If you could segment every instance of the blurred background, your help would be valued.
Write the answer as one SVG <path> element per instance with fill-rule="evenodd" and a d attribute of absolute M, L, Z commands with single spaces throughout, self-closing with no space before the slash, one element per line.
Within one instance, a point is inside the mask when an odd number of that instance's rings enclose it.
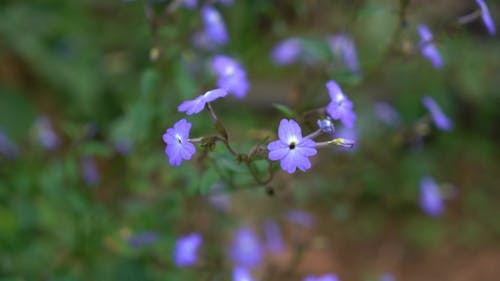
<path fill-rule="evenodd" d="M 230 280 L 234 262 L 229 253 L 239 229 L 251 230 L 262 256 L 251 270 L 254 280 L 302 280 L 305 276 L 334 273 L 342 280 L 497 280 L 500 275 L 500 90 L 500 40 L 487 31 L 476 1 L 376 0 L 272 0 L 201 1 L 194 7 L 180 1 L 157 0 L 69 1 L 43 0 L 21 1 L 3 0 L 0 5 L 0 280 Z M 217 86 L 209 65 L 214 54 L 226 54 L 239 61 L 246 70 L 251 89 L 243 100 L 228 97 L 213 104 L 238 151 L 247 151 L 266 136 L 275 139 L 280 119 L 291 115 L 302 124 L 304 134 L 315 130 L 315 119 L 308 120 L 302 113 L 325 105 L 330 101 L 324 83 L 333 78 L 353 102 L 357 118 L 355 129 L 346 131 L 335 121 L 338 134 L 358 141 L 353 149 L 323 148 L 312 160 L 311 170 L 290 175 L 276 167 L 275 177 L 267 188 L 256 184 L 246 169 L 220 145 L 202 161 L 195 157 L 178 167 L 169 166 L 161 137 L 164 131 L 186 115 L 176 112 L 179 104 Z M 219 11 L 229 33 L 229 43 L 215 47 L 196 36 L 204 28 L 200 10 L 209 3 Z M 204 237 L 195 266 L 176 267 L 173 255 L 177 238 L 195 232 Z M 273 47 L 287 38 L 298 38 L 302 47 L 301 56 L 293 64 L 281 65 L 272 59 Z M 429 213 L 421 204 L 422 181 L 426 177 L 434 178 L 443 210 L 438 215 Z M 358 67 L 345 63 L 328 42 L 334 35 L 345 35 L 354 44 Z M 431 95 L 454 125 L 451 131 L 441 130 L 432 123 L 422 99 Z M 214 131 L 205 112 L 187 118 L 193 123 L 192 136 L 208 135 Z M 437 69 L 419 51 L 423 44 L 433 44 L 442 56 L 443 66 Z M 431 42 L 422 42 L 416 28 L 425 23 L 435 36 Z M 487 2 L 493 21 L 500 22 L 500 2 L 491 0 Z"/>

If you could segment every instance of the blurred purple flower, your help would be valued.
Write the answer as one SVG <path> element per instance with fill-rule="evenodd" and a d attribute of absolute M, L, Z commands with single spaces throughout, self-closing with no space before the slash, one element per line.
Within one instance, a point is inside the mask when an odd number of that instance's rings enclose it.
<path fill-rule="evenodd" d="M 281 160 L 280 161 L 281 168 L 291 174 L 295 172 L 297 167 L 303 172 L 311 167 L 311 163 L 308 158 L 316 154 L 316 144 L 312 139 L 303 138 L 300 126 L 293 120 L 282 119 L 279 126 L 278 133 L 279 139 L 268 144 L 269 155 L 269 159 L 273 161 Z"/>
<path fill-rule="evenodd" d="M 340 279 L 334 274 L 327 274 L 325 275 L 316 277 L 311 275 L 307 276 L 302 280 L 304 281 L 340 281 Z"/>
<path fill-rule="evenodd" d="M 360 73 L 360 68 L 355 45 L 352 39 L 349 35 L 345 34 L 338 34 L 340 35 L 335 35 L 328 38 L 327 39 L 328 42 L 332 51 L 335 56 L 341 57 L 344 63 L 349 70 L 354 73 Z"/>
<path fill-rule="evenodd" d="M 114 143 L 114 146 L 117 152 L 122 155 L 127 155 L 132 151 L 134 144 L 132 140 L 130 139 L 122 139 Z"/>
<path fill-rule="evenodd" d="M 204 25 L 204 32 L 207 38 L 217 45 L 226 45 L 229 39 L 224 21 L 220 13 L 212 6 L 207 5 L 202 8 L 201 13 L 202 20 Z"/>
<path fill-rule="evenodd" d="M 310 214 L 304 211 L 300 210 L 291 210 L 287 212 L 285 216 L 286 216 L 287 220 L 291 222 L 302 226 L 308 228 L 312 227 L 314 225 L 315 221 L 314 217 Z"/>
<path fill-rule="evenodd" d="M 278 224 L 273 220 L 269 220 L 265 221 L 264 226 L 263 225 L 266 240 L 265 244 L 268 251 L 275 254 L 282 252 L 284 249 L 284 245 L 282 236 L 280 228 Z"/>
<path fill-rule="evenodd" d="M 337 138 L 341 138 L 344 140 L 343 145 L 337 146 L 336 145 L 334 149 L 347 152 L 350 153 L 354 153 L 359 145 L 354 146 L 354 144 L 358 144 L 358 133 L 356 129 L 357 128 L 349 128 L 341 127 L 340 129 L 336 131 L 335 135 Z"/>
<path fill-rule="evenodd" d="M 246 269 L 242 267 L 237 267 L 233 269 L 233 281 L 254 281 L 247 269 Z"/>
<path fill-rule="evenodd" d="M 348 128 L 352 128 L 356 119 L 356 115 L 353 110 L 353 106 L 352 102 L 348 99 L 342 91 L 339 85 L 335 81 L 331 80 L 326 83 L 326 84 L 331 100 L 331 101 L 328 105 L 326 110 L 332 119 L 336 120 L 340 120 L 344 126 Z"/>
<path fill-rule="evenodd" d="M 444 209 L 443 201 L 441 193 L 437 185 L 432 177 L 427 176 L 421 179 L 420 186 L 420 206 L 425 213 L 432 217 L 437 217 L 441 215 Z"/>
<path fill-rule="evenodd" d="M 228 192 L 227 191 L 226 184 L 225 186 L 223 182 L 219 181 L 218 181 L 216 182 L 215 182 L 211 189 L 211 195 L 210 193 L 207 199 L 211 204 L 215 208 L 220 211 L 227 212 L 230 207 L 231 203 L 231 199 Z"/>
<path fill-rule="evenodd" d="M 489 34 L 493 36 L 496 32 L 496 30 L 495 25 L 491 16 L 488 8 L 484 0 L 476 0 L 476 1 L 479 6 L 481 10 L 481 16 L 486 27 L 489 33 Z"/>
<path fill-rule="evenodd" d="M 207 92 L 197 97 L 196 99 L 184 101 L 183 103 L 178 106 L 178 112 L 186 112 L 187 116 L 201 112 L 205 107 L 206 103 L 211 102 L 219 98 L 224 97 L 228 94 L 227 90 L 223 89 L 214 89 Z"/>
<path fill-rule="evenodd" d="M 53 150 L 57 148 L 59 146 L 60 142 L 59 138 L 52 128 L 52 125 L 49 119 L 45 116 L 40 116 L 37 120 L 35 125 L 38 137 L 39 142 L 45 149 L 49 150 Z"/>
<path fill-rule="evenodd" d="M 375 116 L 381 121 L 387 125 L 392 126 L 396 126 L 400 124 L 401 120 L 401 118 L 399 114 L 391 104 L 387 102 L 381 101 L 380 102 L 376 102 L 374 106 Z"/>
<path fill-rule="evenodd" d="M 16 144 L 8 138 L 6 134 L 5 135 L 1 129 L 0 130 L 0 154 L 2 154 L 6 157 L 10 159 L 14 159 L 17 157 L 18 153 L 18 148 Z"/>
<path fill-rule="evenodd" d="M 395 281 L 394 275 L 393 275 L 390 273 L 384 273 L 384 274 L 380 276 L 379 281 Z"/>
<path fill-rule="evenodd" d="M 158 239 L 159 237 L 157 233 L 152 231 L 145 231 L 132 236 L 128 239 L 128 242 L 129 246 L 135 249 L 136 249 L 155 243 Z"/>
<path fill-rule="evenodd" d="M 432 97 L 428 96 L 426 96 L 422 98 L 422 102 L 431 115 L 435 125 L 440 129 L 446 131 L 451 131 L 453 128 L 453 122 L 444 114 L 439 106 Z"/>
<path fill-rule="evenodd" d="M 247 79 L 245 70 L 241 66 L 239 63 L 227 56 L 221 55 L 217 55 L 212 60 L 212 67 L 218 76 L 219 78 L 217 83 L 217 87 L 225 89 L 230 93 L 234 94 L 238 98 L 243 98 L 246 94 L 249 88 L 249 83 Z"/>
<path fill-rule="evenodd" d="M 192 124 L 185 120 L 186 119 L 182 119 L 175 123 L 173 128 L 169 128 L 163 136 L 163 140 L 166 144 L 165 152 L 169 158 L 169 164 L 175 166 L 179 166 L 183 160 L 190 160 L 196 149 L 194 145 L 188 140 L 190 131 Z"/>
<path fill-rule="evenodd" d="M 271 56 L 272 61 L 277 65 L 288 65 L 293 63 L 297 61 L 299 57 L 301 50 L 301 45 L 300 41 L 296 38 L 289 38 L 280 42 L 276 45 L 272 51 Z"/>
<path fill-rule="evenodd" d="M 240 227 L 235 233 L 233 242 L 230 249 L 230 255 L 232 260 L 236 265 L 245 267 L 250 268 L 257 266 L 261 262 L 262 254 L 261 255 L 262 249 L 258 238 L 252 229 L 245 227 Z"/>
<path fill-rule="evenodd" d="M 179 267 L 182 267 L 194 265 L 197 262 L 198 258 L 197 252 L 202 243 L 202 238 L 200 234 L 196 233 L 192 233 L 185 236 L 181 236 L 176 242 L 173 255 L 175 264 Z"/>
<path fill-rule="evenodd" d="M 423 56 L 430 60 L 434 67 L 434 68 L 439 69 L 443 67 L 443 62 L 440 54 L 438 50 L 433 41 L 433 36 L 428 27 L 423 24 L 419 24 L 417 27 L 420 36 L 420 40 L 419 47 L 421 52 Z"/>
<path fill-rule="evenodd" d="M 82 157 L 80 162 L 81 166 L 81 170 L 82 176 L 84 180 L 87 185 L 93 186 L 98 184 L 100 180 L 100 175 L 95 162 L 94 158 L 90 156 L 85 156 L 83 157 Z"/>
<path fill-rule="evenodd" d="M 184 6 L 189 9 L 191 10 L 195 8 L 196 8 L 198 1 L 199 0 L 183 0 L 182 2 L 183 6 Z"/>

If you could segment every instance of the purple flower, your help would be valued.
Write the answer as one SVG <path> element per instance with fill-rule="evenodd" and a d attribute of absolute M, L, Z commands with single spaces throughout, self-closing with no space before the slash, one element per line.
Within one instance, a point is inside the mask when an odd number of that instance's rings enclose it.
<path fill-rule="evenodd" d="M 283 251 L 284 247 L 283 239 L 279 225 L 273 220 L 267 220 L 264 224 L 264 231 L 266 239 L 266 248 L 272 253 L 279 253 Z"/>
<path fill-rule="evenodd" d="M 311 275 L 307 276 L 302 280 L 304 281 L 339 281 L 340 279 L 334 274 L 327 274 L 325 275 L 316 277 Z"/>
<path fill-rule="evenodd" d="M 86 184 L 89 185 L 93 186 L 98 184 L 100 180 L 100 175 L 95 162 L 94 158 L 93 158 L 89 156 L 85 156 L 80 160 L 82 176 Z"/>
<path fill-rule="evenodd" d="M 327 40 L 334 55 L 341 57 L 343 61 L 346 66 L 351 72 L 358 73 L 360 72 L 360 68 L 356 50 L 355 45 L 351 37 L 346 34 L 338 34 L 340 35 L 335 35 L 328 38 Z"/>
<path fill-rule="evenodd" d="M 247 269 L 246 269 L 242 267 L 235 267 L 233 271 L 233 281 L 254 281 Z"/>
<path fill-rule="evenodd" d="M 494 35 L 496 33 L 496 29 L 488 8 L 484 0 L 476 0 L 476 1 L 479 6 L 481 10 L 481 16 L 486 27 L 487 28 L 490 35 Z"/>
<path fill-rule="evenodd" d="M 422 97 L 422 101 L 424 105 L 429 112 L 430 113 L 435 125 L 441 130 L 450 131 L 453 129 L 453 122 L 444 114 L 439 106 L 432 97 L 428 96 Z"/>
<path fill-rule="evenodd" d="M 18 153 L 18 149 L 17 145 L 8 138 L 6 134 L 5 135 L 1 129 L 0 130 L 0 154 L 2 154 L 6 157 L 10 159 L 14 159 L 17 157 Z"/>
<path fill-rule="evenodd" d="M 183 0 L 182 3 L 185 7 L 191 10 L 195 8 L 196 8 L 197 4 L 198 1 L 196 0 Z"/>
<path fill-rule="evenodd" d="M 354 128 L 340 128 L 335 134 L 336 137 L 342 139 L 342 143 L 340 143 L 338 147 L 337 145 L 335 148 L 336 149 L 350 153 L 354 153 L 359 145 L 353 146 L 358 143 L 358 133 L 356 129 Z"/>
<path fill-rule="evenodd" d="M 219 55 L 214 57 L 212 61 L 212 67 L 218 76 L 219 78 L 217 85 L 220 88 L 226 89 L 229 92 L 233 94 L 238 98 L 243 98 L 246 94 L 249 88 L 249 83 L 247 79 L 245 70 L 244 70 L 239 63 L 227 56 Z"/>
<path fill-rule="evenodd" d="M 286 213 L 286 216 L 287 220 L 291 222 L 302 226 L 308 228 L 312 227 L 314 225 L 315 221 L 314 217 L 310 214 L 304 211 L 300 210 L 291 210 Z"/>
<path fill-rule="evenodd" d="M 289 38 L 278 43 L 274 48 L 271 54 L 272 61 L 277 65 L 288 65 L 296 62 L 300 54 L 301 50 L 301 46 L 300 41 L 296 38 Z"/>
<path fill-rule="evenodd" d="M 184 119 L 182 119 L 175 123 L 173 128 L 169 128 L 163 136 L 163 140 L 166 144 L 165 152 L 169 158 L 169 164 L 175 166 L 179 166 L 183 160 L 189 160 L 195 152 L 195 146 L 188 141 L 190 129 L 192 125 Z"/>
<path fill-rule="evenodd" d="M 291 174 L 295 172 L 297 167 L 304 172 L 312 166 L 308 158 L 309 157 L 315 155 L 317 152 L 315 148 L 316 144 L 313 140 L 304 138 L 302 136 L 301 129 L 299 125 L 293 120 L 282 119 L 279 126 L 278 133 L 279 139 L 268 144 L 269 155 L 269 159 L 275 161 L 280 160 L 281 168 Z"/>
<path fill-rule="evenodd" d="M 149 231 L 146 231 L 142 232 L 132 236 L 128 239 L 128 243 L 130 247 L 137 249 L 154 243 L 159 239 L 158 234 L 155 232 Z"/>
<path fill-rule="evenodd" d="M 46 116 L 42 116 L 37 119 L 36 124 L 36 129 L 39 141 L 42 146 L 46 149 L 51 150 L 55 149 L 59 146 L 60 142 L 60 141 L 57 135 L 54 131 L 51 124 L 50 120 Z"/>
<path fill-rule="evenodd" d="M 392 126 L 396 126 L 400 124 L 401 120 L 401 118 L 399 114 L 390 103 L 382 101 L 378 102 L 376 102 L 374 106 L 375 116 L 381 121 L 387 125 Z"/>
<path fill-rule="evenodd" d="M 192 233 L 185 236 L 181 236 L 176 242 L 174 251 L 173 255 L 175 264 L 179 267 L 191 266 L 196 263 L 198 258 L 197 253 L 198 249 L 202 242 L 202 238 L 200 234 L 196 233 Z"/>
<path fill-rule="evenodd" d="M 204 32 L 207 38 L 217 45 L 225 45 L 229 40 L 225 24 L 221 15 L 213 6 L 207 5 L 202 8 L 201 13 L 202 19 L 204 26 Z"/>
<path fill-rule="evenodd" d="M 183 103 L 178 106 L 178 112 L 186 112 L 187 116 L 201 112 L 205 107 L 206 103 L 211 102 L 217 99 L 225 96 L 229 93 L 224 89 L 214 89 L 203 94 L 199 96 L 193 100 L 184 101 Z"/>
<path fill-rule="evenodd" d="M 379 280 L 382 281 L 395 281 L 394 275 L 393 275 L 390 273 L 384 273 L 384 274 L 380 276 Z"/>
<path fill-rule="evenodd" d="M 239 266 L 243 266 L 249 268 L 254 267 L 260 263 L 262 257 L 261 254 L 262 249 L 261 248 L 260 242 L 255 233 L 249 228 L 245 227 L 241 227 L 236 231 L 233 242 L 230 249 L 230 255 L 232 260 L 235 264 Z"/>
<path fill-rule="evenodd" d="M 425 213 L 432 217 L 437 217 L 441 215 L 444 209 L 442 196 L 439 188 L 432 177 L 425 177 L 421 179 L 420 186 L 420 206 Z"/>
<path fill-rule="evenodd" d="M 419 45 L 422 55 L 428 59 L 433 64 L 434 68 L 439 69 L 443 66 L 443 62 L 440 54 L 438 50 L 433 42 L 433 36 L 428 27 L 424 24 L 417 25 L 417 28 L 421 39 Z"/>
<path fill-rule="evenodd" d="M 331 100 L 331 101 L 328 105 L 326 110 L 332 119 L 336 120 L 340 120 L 344 126 L 348 128 L 352 128 L 356 119 L 356 115 L 353 110 L 353 104 L 342 91 L 339 85 L 335 81 L 331 80 L 326 83 L 326 84 Z"/>

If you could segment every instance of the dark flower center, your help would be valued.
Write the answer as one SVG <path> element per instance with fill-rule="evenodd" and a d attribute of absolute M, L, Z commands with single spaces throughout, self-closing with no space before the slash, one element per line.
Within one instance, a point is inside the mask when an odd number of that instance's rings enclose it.
<path fill-rule="evenodd" d="M 289 149 L 293 150 L 296 146 L 295 142 L 291 142 L 289 145 Z"/>

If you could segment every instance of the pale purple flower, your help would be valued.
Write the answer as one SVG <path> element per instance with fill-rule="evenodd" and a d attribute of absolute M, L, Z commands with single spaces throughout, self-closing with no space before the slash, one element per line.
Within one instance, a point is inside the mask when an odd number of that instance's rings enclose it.
<path fill-rule="evenodd" d="M 229 39 L 224 21 L 220 13 L 212 6 L 207 5 L 202 8 L 201 13 L 202 20 L 204 25 L 204 32 L 207 38 L 217 45 L 226 45 Z"/>
<path fill-rule="evenodd" d="M 237 267 L 233 269 L 233 281 L 254 281 L 254 280 L 251 276 L 248 270 L 242 267 Z"/>
<path fill-rule="evenodd" d="M 400 124 L 401 120 L 401 119 L 400 115 L 390 103 L 382 101 L 378 102 L 376 102 L 374 106 L 375 116 L 381 121 L 387 125 L 392 126 L 396 126 Z"/>
<path fill-rule="evenodd" d="M 282 41 L 277 44 L 272 51 L 271 56 L 272 61 L 277 65 L 288 65 L 293 63 L 297 61 L 301 52 L 301 45 L 300 41 L 296 38 L 289 38 Z"/>
<path fill-rule="evenodd" d="M 17 146 L 14 142 L 10 140 L 6 134 L 5 135 L 1 129 L 0 130 L 0 154 L 2 154 L 6 157 L 10 159 L 15 159 L 17 156 L 19 151 Z"/>
<path fill-rule="evenodd" d="M 93 157 L 89 156 L 84 156 L 86 157 L 82 157 L 80 162 L 81 166 L 81 170 L 82 176 L 84 180 L 87 185 L 93 186 L 98 184 L 100 180 L 100 174 L 98 170 L 97 166 Z"/>
<path fill-rule="evenodd" d="M 47 116 L 42 116 L 37 119 L 36 124 L 36 129 L 38 137 L 39 142 L 45 149 L 49 150 L 53 150 L 57 148 L 59 146 L 60 142 L 59 138 L 52 128 L 52 125 L 50 121 Z"/>
<path fill-rule="evenodd" d="M 165 152 L 169 158 L 169 164 L 175 166 L 179 166 L 183 160 L 189 160 L 195 152 L 195 147 L 189 140 L 189 133 L 192 125 L 186 119 L 182 119 L 175 123 L 173 128 L 169 128 L 163 136 L 163 140 L 166 144 Z"/>
<path fill-rule="evenodd" d="M 420 201 L 419 199 L 420 206 L 425 213 L 432 217 L 437 217 L 441 215 L 444 209 L 444 205 L 442 195 L 436 183 L 432 177 L 427 176 L 421 179 L 420 186 Z"/>
<path fill-rule="evenodd" d="M 476 1 L 479 6 L 481 10 L 481 16 L 486 27 L 490 35 L 494 35 L 496 33 L 496 29 L 495 25 L 491 16 L 488 8 L 484 0 L 476 0 Z"/>
<path fill-rule="evenodd" d="M 241 266 L 248 268 L 252 268 L 256 266 L 261 262 L 262 256 L 262 248 L 260 242 L 258 238 L 252 229 L 245 227 L 241 227 L 235 232 L 233 242 L 230 248 L 230 256 L 232 260 L 236 265 Z"/>
<path fill-rule="evenodd" d="M 314 276 L 310 275 L 305 277 L 303 280 L 304 281 L 340 281 L 340 279 L 336 276 L 338 275 L 332 274 L 325 274 L 327 275 L 318 276 Z"/>
<path fill-rule="evenodd" d="M 331 80 L 326 83 L 329 94 L 331 101 L 328 105 L 326 110 L 332 119 L 336 120 L 340 120 L 345 127 L 350 128 L 354 127 L 354 124 L 356 119 L 356 115 L 353 110 L 353 104 L 342 91 L 339 85 L 335 81 Z"/>
<path fill-rule="evenodd" d="M 129 246 L 135 249 L 136 249 L 155 243 L 158 239 L 159 237 L 157 233 L 152 231 L 146 231 L 139 233 L 129 237 L 128 242 Z"/>
<path fill-rule="evenodd" d="M 173 254 L 174 262 L 178 267 L 182 267 L 194 265 L 198 261 L 198 256 L 197 252 L 202 243 L 202 238 L 200 234 L 196 233 L 192 233 L 185 236 L 181 236 L 176 242 Z"/>
<path fill-rule="evenodd" d="M 419 24 L 417 27 L 420 38 L 419 48 L 423 56 L 429 60 L 430 60 L 435 69 L 439 69 L 443 67 L 443 62 L 440 54 L 438 50 L 433 41 L 433 36 L 431 32 L 427 26 L 423 24 Z"/>
<path fill-rule="evenodd" d="M 185 7 L 191 10 L 195 8 L 196 8 L 198 1 L 199 0 L 183 0 L 182 3 Z"/>
<path fill-rule="evenodd" d="M 342 58 L 343 62 L 350 71 L 354 73 L 360 73 L 360 68 L 356 48 L 354 42 L 350 36 L 346 34 L 335 35 L 328 38 L 326 38 L 334 55 Z"/>
<path fill-rule="evenodd" d="M 315 220 L 313 216 L 309 213 L 301 210 L 292 210 L 287 212 L 285 216 L 286 216 L 287 220 L 291 222 L 299 225 L 303 227 L 309 228 L 313 226 L 315 222 Z"/>
<path fill-rule="evenodd" d="M 185 101 L 178 106 L 178 112 L 186 112 L 187 116 L 201 112 L 205 107 L 206 103 L 211 102 L 221 97 L 225 97 L 228 93 L 226 89 L 214 89 L 207 92 L 197 97 L 196 99 Z"/>
<path fill-rule="evenodd" d="M 245 70 L 241 66 L 238 62 L 234 60 L 227 56 L 221 55 L 217 55 L 212 60 L 212 67 L 219 78 L 216 85 L 220 88 L 226 89 L 228 92 L 233 94 L 240 99 L 244 97 L 248 91 L 249 87 L 249 83 L 247 79 Z"/>
<path fill-rule="evenodd" d="M 282 119 L 279 126 L 278 133 L 279 139 L 268 144 L 269 155 L 269 159 L 275 161 L 280 160 L 281 168 L 291 174 L 295 172 L 298 167 L 303 172 L 311 167 L 311 163 L 308 158 L 316 154 L 316 143 L 310 139 L 303 138 L 300 126 L 293 120 Z"/>
<path fill-rule="evenodd" d="M 274 254 L 282 252 L 284 249 L 284 244 L 281 231 L 279 226 L 276 221 L 272 220 L 266 220 L 263 227 L 266 240 L 265 238 L 265 243 L 267 250 Z"/>
<path fill-rule="evenodd" d="M 422 102 L 431 115 L 435 125 L 440 129 L 446 131 L 451 131 L 453 128 L 453 122 L 444 114 L 439 106 L 432 97 L 428 96 L 426 96 L 422 98 Z"/>

